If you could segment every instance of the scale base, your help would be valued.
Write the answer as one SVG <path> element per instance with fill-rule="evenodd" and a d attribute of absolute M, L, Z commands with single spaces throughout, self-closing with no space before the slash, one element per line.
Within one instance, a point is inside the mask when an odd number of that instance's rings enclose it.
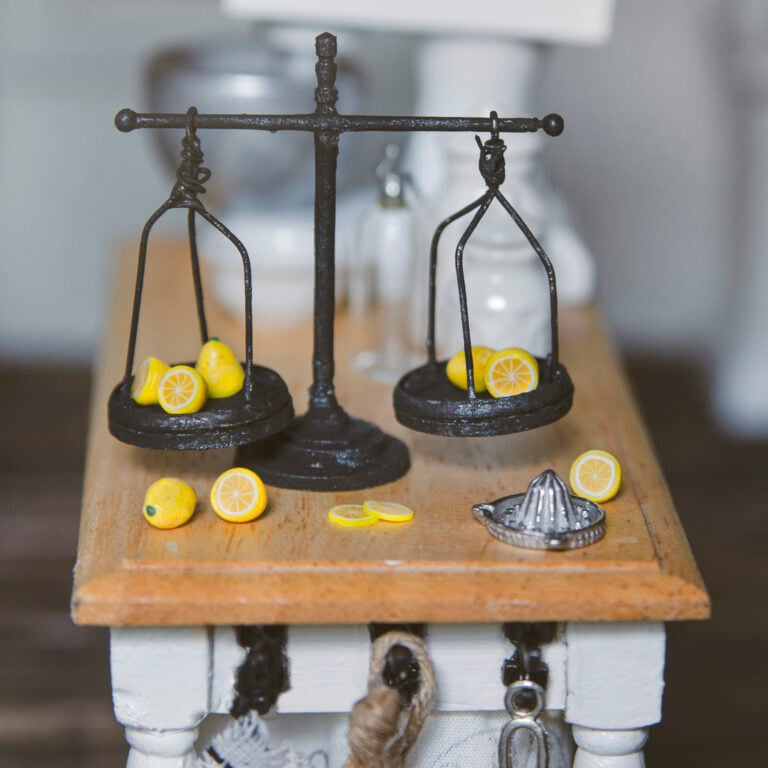
<path fill-rule="evenodd" d="M 310 412 L 295 419 L 285 431 L 261 441 L 240 447 L 235 460 L 237 465 L 247 467 L 258 473 L 265 483 L 278 487 L 301 490 L 326 491 L 359 490 L 394 481 L 404 475 L 411 466 L 407 447 L 401 442 L 367 421 L 350 417 L 338 407 L 329 412 Z"/>

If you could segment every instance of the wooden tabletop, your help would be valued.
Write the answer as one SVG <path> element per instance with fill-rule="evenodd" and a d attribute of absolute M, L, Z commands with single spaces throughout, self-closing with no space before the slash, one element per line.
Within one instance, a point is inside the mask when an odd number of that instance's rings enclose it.
<path fill-rule="evenodd" d="M 413 467 L 402 480 L 362 492 L 300 492 L 269 487 L 268 511 L 251 524 L 227 524 L 214 515 L 207 497 L 217 475 L 233 463 L 234 449 L 174 452 L 151 451 L 122 444 L 108 434 L 105 409 L 109 393 L 122 376 L 135 275 L 135 248 L 121 254 L 94 389 L 79 545 L 72 605 L 76 623 L 104 625 L 172 625 L 260 623 L 489 622 L 520 620 L 671 620 L 707 618 L 709 599 L 624 378 L 594 308 L 565 309 L 560 312 L 561 356 L 577 388 L 573 409 L 562 421 L 528 433 L 494 438 L 446 438 L 411 432 L 394 421 L 391 389 L 350 370 L 349 360 L 366 345 L 365 330 L 339 314 L 336 332 L 336 383 L 339 400 L 350 415 L 367 418 L 408 444 Z M 470 513 L 472 504 L 525 490 L 531 479 L 549 466 L 566 478 L 572 459 L 588 448 L 604 448 L 618 457 L 624 471 L 620 495 L 605 504 L 608 522 L 606 538 L 590 547 L 567 552 L 541 552 L 514 548 L 495 541 Z M 195 359 L 199 345 L 192 282 L 185 249 L 167 242 L 150 250 L 136 359 L 151 353 L 169 361 Z M 255 332 L 255 362 L 275 368 L 286 380 L 298 413 L 305 411 L 311 374 L 311 331 L 306 328 Z M 148 526 L 140 511 L 148 484 L 163 476 L 181 477 L 195 487 L 199 502 L 193 519 L 181 528 L 165 532 Z M 340 502 L 361 502 L 368 498 L 402 501 L 417 511 L 413 522 L 354 529 L 339 528 L 327 521 L 327 509 Z M 242 350 L 242 324 L 221 315 L 211 300 L 207 305 L 210 332 Z"/>

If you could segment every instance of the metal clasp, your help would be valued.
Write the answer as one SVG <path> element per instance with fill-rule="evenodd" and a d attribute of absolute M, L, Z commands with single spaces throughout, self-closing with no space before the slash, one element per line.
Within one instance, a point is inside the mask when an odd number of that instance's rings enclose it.
<path fill-rule="evenodd" d="M 518 680 L 509 686 L 505 695 L 505 706 L 511 718 L 510 722 L 505 725 L 502 731 L 499 744 L 499 768 L 548 768 L 549 762 L 546 731 L 537 719 L 544 709 L 544 692 L 542 687 L 531 680 Z M 527 733 L 529 738 L 523 736 Z"/>

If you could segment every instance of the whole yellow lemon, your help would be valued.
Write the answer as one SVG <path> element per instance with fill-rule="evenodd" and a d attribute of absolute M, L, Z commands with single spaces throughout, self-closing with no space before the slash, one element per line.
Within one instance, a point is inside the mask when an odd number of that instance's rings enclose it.
<path fill-rule="evenodd" d="M 164 477 L 151 484 L 146 492 L 142 509 L 143 514 L 148 523 L 159 529 L 170 529 L 178 527 L 184 524 L 192 517 L 197 501 L 194 489 L 188 483 L 176 478 Z"/>
<path fill-rule="evenodd" d="M 202 346 L 195 367 L 206 383 L 209 397 L 214 398 L 223 398 L 232 396 L 242 389 L 245 376 L 244 369 L 230 348 L 214 336 Z"/>

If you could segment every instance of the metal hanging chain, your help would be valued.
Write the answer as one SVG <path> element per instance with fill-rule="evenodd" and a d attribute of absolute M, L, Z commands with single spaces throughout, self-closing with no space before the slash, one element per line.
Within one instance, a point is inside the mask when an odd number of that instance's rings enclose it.
<path fill-rule="evenodd" d="M 205 192 L 205 184 L 211 176 L 211 171 L 202 165 L 204 157 L 199 139 L 196 133 L 197 109 L 190 106 L 185 117 L 185 135 L 182 140 L 181 161 L 176 174 L 176 180 L 169 197 L 150 217 L 143 228 L 140 243 L 137 274 L 123 386 L 129 388 L 132 378 L 149 237 L 151 231 L 155 224 L 167 211 L 187 208 L 187 227 L 198 319 L 202 344 L 209 339 L 205 313 L 194 215 L 199 215 L 231 242 L 240 254 L 244 272 L 245 306 L 245 368 L 244 395 L 247 401 L 253 393 L 252 281 L 250 259 L 244 245 L 230 230 L 206 209 L 198 196 Z"/>
<path fill-rule="evenodd" d="M 467 396 L 474 400 L 477 396 L 474 380 L 474 364 L 471 352 L 471 338 L 466 288 L 463 263 L 464 251 L 467 243 L 495 198 L 513 220 L 526 238 L 539 258 L 547 274 L 550 297 L 550 332 L 551 348 L 542 375 L 543 382 L 550 380 L 558 366 L 559 353 L 556 278 L 551 262 L 540 243 L 499 188 L 505 180 L 504 153 L 507 147 L 500 137 L 499 118 L 494 110 L 490 113 L 491 137 L 483 143 L 478 135 L 474 137 L 480 150 L 479 171 L 488 188 L 481 197 L 447 218 L 438 225 L 433 236 L 430 249 L 428 309 L 427 350 L 429 362 L 436 365 L 435 325 L 437 253 L 440 238 L 447 226 L 478 208 L 458 243 L 455 252 L 455 265 L 467 376 Z"/>

